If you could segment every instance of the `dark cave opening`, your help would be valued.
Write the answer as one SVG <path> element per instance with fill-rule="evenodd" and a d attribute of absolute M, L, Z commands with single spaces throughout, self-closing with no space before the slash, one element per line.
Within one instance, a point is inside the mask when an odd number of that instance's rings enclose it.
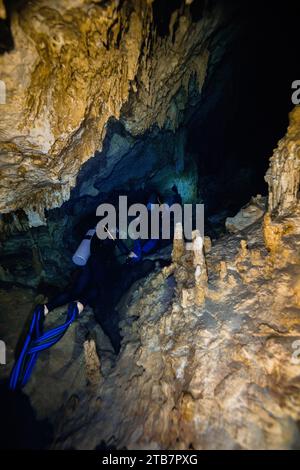
<path fill-rule="evenodd" d="M 12 34 L 11 23 L 11 19 L 14 11 L 22 9 L 23 5 L 24 7 L 29 0 L 4 0 L 3 5 L 5 9 L 5 18 L 0 18 L 0 55 L 13 50 L 15 45 L 14 44 L 14 39 Z"/>
<path fill-rule="evenodd" d="M 202 98 L 188 118 L 187 125 L 187 151 L 193 155 L 197 163 L 199 178 L 199 190 L 205 205 L 207 219 L 207 228 L 215 232 L 213 225 L 216 221 L 222 224 L 227 216 L 232 216 L 256 194 L 266 195 L 267 187 L 264 178 L 272 153 L 278 142 L 285 134 L 288 124 L 288 114 L 293 108 L 291 97 L 291 84 L 297 75 L 298 67 L 296 61 L 298 7 L 289 3 L 288 7 L 283 9 L 281 5 L 256 4 L 245 2 L 243 9 L 244 18 L 238 40 L 233 41 L 232 46 L 212 75 L 204 89 Z M 216 94 L 220 97 L 216 101 Z"/>
<path fill-rule="evenodd" d="M 171 18 L 173 12 L 179 9 L 182 5 L 181 0 L 175 0 L 170 2 L 166 0 L 161 1 L 155 0 L 152 5 L 153 11 L 153 17 L 154 23 L 157 29 L 158 34 L 162 37 L 168 36 L 169 32 L 169 26 Z"/>

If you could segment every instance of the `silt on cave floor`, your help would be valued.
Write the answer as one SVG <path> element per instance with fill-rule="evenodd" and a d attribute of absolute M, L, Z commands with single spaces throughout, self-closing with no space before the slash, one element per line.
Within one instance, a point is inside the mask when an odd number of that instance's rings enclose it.
<path fill-rule="evenodd" d="M 298 11 L 287 2 L 284 6 L 268 8 L 259 2 L 188 1 L 140 0 L 93 2 L 86 0 L 48 2 L 0 1 L 0 79 L 6 84 L 6 103 L 0 105 L 0 171 L 0 337 L 7 345 L 7 365 L 0 365 L 1 416 L 8 422 L 0 445 L 5 448 L 94 449 L 300 449 L 300 368 L 299 361 L 300 317 L 300 107 L 291 103 L 291 83 L 299 77 L 296 59 Z M 110 342 L 88 306 L 55 346 L 41 353 L 32 377 L 24 389 L 12 395 L 5 386 L 35 303 L 42 303 L 67 286 L 73 273 L 72 255 L 86 231 L 96 225 L 96 208 L 103 202 L 115 203 L 120 195 L 127 195 L 130 203 L 144 202 L 153 190 L 166 198 L 175 183 L 184 203 L 205 203 L 205 237 L 203 243 L 195 231 L 192 246 L 176 240 L 151 252 L 147 257 L 148 267 L 126 287 L 118 282 L 107 289 L 120 316 L 121 352 L 116 355 Z M 46 317 L 47 329 L 61 323 L 66 310 L 63 306 Z"/>

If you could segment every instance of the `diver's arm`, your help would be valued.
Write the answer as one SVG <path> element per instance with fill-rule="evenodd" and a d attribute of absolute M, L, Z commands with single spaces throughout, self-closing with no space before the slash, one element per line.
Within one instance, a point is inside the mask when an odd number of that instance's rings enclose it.
<path fill-rule="evenodd" d="M 116 241 L 116 244 L 121 254 L 126 255 L 127 255 L 131 252 L 130 251 L 122 239 L 118 239 L 118 238 L 114 241 Z"/>

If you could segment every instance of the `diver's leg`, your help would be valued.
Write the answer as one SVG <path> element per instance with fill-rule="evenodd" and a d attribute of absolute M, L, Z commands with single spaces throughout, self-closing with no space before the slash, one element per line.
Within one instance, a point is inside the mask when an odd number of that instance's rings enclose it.
<path fill-rule="evenodd" d="M 120 334 L 119 323 L 119 315 L 117 311 L 112 308 L 112 306 L 109 307 L 100 301 L 98 301 L 94 309 L 95 318 L 100 325 L 103 331 L 109 338 L 115 352 L 117 354 L 119 353 L 121 345 L 121 340 L 122 338 Z"/>
<path fill-rule="evenodd" d="M 84 298 L 83 294 L 89 284 L 91 277 L 89 266 L 85 266 L 80 272 L 77 278 L 70 287 L 67 288 L 65 292 L 60 293 L 49 301 L 46 305 L 47 310 L 51 311 L 58 307 L 65 305 L 73 301 L 79 300 L 83 305 L 86 305 L 86 302 Z"/>

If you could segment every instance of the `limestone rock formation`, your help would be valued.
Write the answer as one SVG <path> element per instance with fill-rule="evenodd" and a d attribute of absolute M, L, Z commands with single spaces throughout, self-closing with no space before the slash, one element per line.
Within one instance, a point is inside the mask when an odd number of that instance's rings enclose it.
<path fill-rule="evenodd" d="M 300 235 L 300 205 L 294 201 L 292 209 L 279 217 L 269 212 L 261 219 L 237 233 L 222 237 L 211 245 L 208 239 L 204 241 L 195 234 L 194 243 L 187 250 L 181 237 L 183 227 L 177 226 L 173 250 L 173 262 L 164 268 L 157 266 L 154 272 L 132 286 L 119 303 L 123 339 L 121 351 L 117 359 L 113 356 L 109 342 L 88 311 L 71 328 L 59 344 L 41 356 L 32 379 L 26 390 L 39 419 L 49 418 L 55 431 L 52 447 L 62 449 L 92 449 L 101 446 L 134 449 L 291 449 L 300 448 L 299 365 L 299 351 L 300 271 L 299 245 Z M 16 341 L 20 325 L 24 323 L 23 311 L 38 300 L 16 286 L 13 296 L 3 290 L 1 312 L 4 326 L 13 301 L 18 298 L 18 314 L 14 316 L 15 326 L 10 332 L 12 346 Z M 61 310 L 46 318 L 52 324 L 57 323 Z M 85 343 L 87 334 L 94 339 L 94 343 Z M 87 372 L 93 387 L 86 387 Z M 101 375 L 99 371 L 98 353 L 101 359 Z"/>
<path fill-rule="evenodd" d="M 296 203 L 299 191 L 300 177 L 300 107 L 296 106 L 290 114 L 290 123 L 286 135 L 280 141 L 270 160 L 270 166 L 265 178 L 269 187 L 269 210 L 272 211 L 276 210 L 280 215 L 286 212 Z"/>
<path fill-rule="evenodd" d="M 265 198 L 261 197 L 261 195 L 257 195 L 256 197 L 253 197 L 251 201 L 244 207 L 242 207 L 240 211 L 233 217 L 228 217 L 225 222 L 226 229 L 231 233 L 235 233 L 244 229 L 252 224 L 262 217 L 266 209 L 266 202 Z"/>
<path fill-rule="evenodd" d="M 6 10 L 4 5 L 3 0 L 0 0 L 0 19 L 5 19 L 6 17 Z"/>
<path fill-rule="evenodd" d="M 278 263 L 274 262 L 273 254 L 266 250 L 261 221 L 244 230 L 245 239 L 241 239 L 239 234 L 229 236 L 216 242 L 206 257 L 209 277 L 208 290 L 204 302 L 198 306 L 192 296 L 188 296 L 187 302 L 182 302 L 183 292 L 192 287 L 194 263 L 192 254 L 184 254 L 181 261 L 155 272 L 135 285 L 121 302 L 123 346 L 115 367 L 97 389 L 92 397 L 84 396 L 72 420 L 63 419 L 56 448 L 95 448 L 102 442 L 118 448 L 175 449 L 282 449 L 300 448 L 299 420 L 299 365 L 295 359 L 295 341 L 299 335 L 299 295 L 300 263 L 296 254 L 300 231 L 300 208 L 290 218 L 293 222 L 293 229 L 281 237 L 282 245 L 290 254 Z M 75 430 L 74 422 L 82 424 Z"/>
<path fill-rule="evenodd" d="M 300 177 L 300 106 L 290 113 L 290 126 L 271 158 L 266 180 L 269 186 L 268 207 L 263 197 L 255 197 L 226 223 L 229 232 L 214 241 L 194 230 L 191 244 L 184 243 L 182 224 L 176 225 L 173 246 L 166 246 L 148 256 L 152 271 L 136 282 L 118 300 L 122 341 L 120 353 L 116 356 L 108 338 L 94 319 L 92 309 L 86 308 L 59 343 L 41 354 L 31 379 L 24 390 L 38 420 L 48 419 L 54 431 L 49 447 L 56 449 L 88 449 L 111 448 L 124 449 L 300 449 L 300 321 L 300 205 L 298 197 Z M 0 328 L 7 345 L 7 365 L 1 367 L 1 380 L 9 377 L 20 334 L 25 328 L 33 306 L 45 300 L 43 292 L 65 285 L 72 268 L 68 255 L 77 239 L 72 233 L 75 226 L 89 224 L 100 193 L 109 194 L 137 181 L 135 189 L 144 189 L 143 182 L 160 171 L 156 181 L 165 181 L 169 177 L 178 174 L 184 198 L 196 201 L 201 192 L 197 186 L 198 168 L 194 160 L 186 174 L 183 170 L 185 157 L 184 132 L 179 130 L 166 160 L 158 153 L 150 164 L 135 137 L 146 132 L 161 132 L 159 143 L 148 151 L 166 146 L 170 134 L 181 125 L 192 82 L 197 84 L 197 100 L 210 81 L 213 68 L 222 59 L 228 38 L 221 28 L 227 25 L 233 35 L 237 24 L 232 26 L 221 2 L 203 2 L 203 10 L 195 22 L 191 13 L 192 0 L 183 2 L 163 24 L 166 31 L 162 33 L 156 23 L 152 0 L 110 0 L 98 2 L 87 0 L 21 2 L 10 19 L 15 48 L 0 55 L 0 76 L 7 88 L 7 103 L 1 106 L 0 141 L 0 232 L 18 231 L 14 237 L 1 238 L 0 295 Z M 117 118 L 105 156 L 109 162 L 102 162 L 100 153 L 110 118 Z M 59 324 L 65 310 L 61 307 L 46 317 L 46 327 Z M 6 17 L 4 2 L 0 1 L 0 20 Z M 73 186 L 75 195 L 64 208 L 60 205 L 69 198 Z M 218 95 L 212 95 L 206 108 L 213 107 Z M 82 164 L 88 160 L 95 163 L 87 171 Z M 79 185 L 75 183 L 80 169 L 84 173 Z M 204 120 L 209 109 L 200 110 L 200 117 Z M 128 149 L 137 145 L 127 161 Z M 43 209 L 57 208 L 49 215 Z M 131 171 L 136 160 L 138 171 Z"/>
<path fill-rule="evenodd" d="M 170 20 L 169 33 L 166 37 L 159 36 L 153 17 L 151 0 L 108 1 L 99 3 L 85 0 L 61 0 L 50 5 L 46 0 L 39 0 L 35 2 L 25 2 L 20 11 L 14 11 L 11 20 L 11 27 L 14 40 L 14 49 L 0 57 L 0 75 L 6 86 L 7 94 L 6 104 L 1 105 L 0 142 L 1 157 L 0 202 L 0 212 L 5 213 L 21 209 L 25 210 L 31 226 L 37 226 L 45 223 L 44 209 L 59 206 L 67 199 L 81 165 L 102 147 L 109 117 L 121 118 L 132 134 L 139 134 L 155 124 L 173 129 L 180 123 L 180 112 L 187 101 L 189 80 L 196 76 L 200 91 L 205 79 L 209 54 L 208 49 L 211 35 L 227 17 L 220 6 L 214 7 L 214 13 L 204 11 L 202 21 L 192 22 L 188 3 L 179 11 L 175 10 Z"/>
<path fill-rule="evenodd" d="M 48 350 L 41 354 L 37 363 L 35 372 L 25 390 L 28 395 L 39 419 L 47 419 L 51 416 L 50 420 L 53 424 L 61 421 L 62 417 L 70 419 L 74 411 L 74 396 L 77 402 L 85 394 L 94 389 L 95 384 L 108 374 L 115 362 L 113 350 L 108 339 L 104 334 L 100 326 L 95 322 L 93 312 L 89 309 L 85 309 L 84 315 L 80 315 L 77 321 L 69 328 L 67 333 L 57 344 L 54 349 Z M 7 342 L 7 365 L 1 367 L 1 374 L 0 379 L 8 379 L 14 359 L 14 353 L 19 340 L 20 332 L 25 332 L 32 310 L 37 303 L 45 301 L 35 296 L 34 290 L 25 289 L 21 287 L 16 287 L 11 291 L 7 292 L 0 288 L 0 329 Z M 45 328 L 53 328 L 64 321 L 66 308 L 58 308 L 46 317 Z M 13 317 L 8 325 L 7 319 L 13 311 Z M 72 414 L 69 409 L 71 402 L 72 404 Z M 47 370 L 47 374 L 43 374 Z"/>
<path fill-rule="evenodd" d="M 96 350 L 96 345 L 94 339 L 84 341 L 84 349 L 86 369 L 86 374 L 89 385 L 94 386 L 100 382 L 101 375 L 100 370 L 100 360 Z"/>

